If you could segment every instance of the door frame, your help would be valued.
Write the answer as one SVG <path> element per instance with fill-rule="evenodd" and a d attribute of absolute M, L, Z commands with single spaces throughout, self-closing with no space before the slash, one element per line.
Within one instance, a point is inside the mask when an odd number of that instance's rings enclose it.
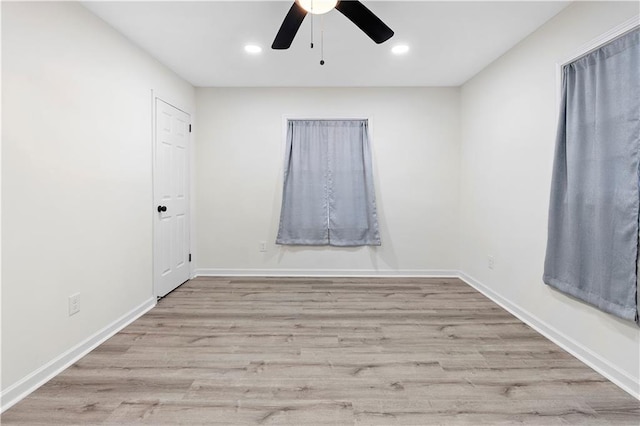
<path fill-rule="evenodd" d="M 151 124 L 152 136 L 151 140 L 152 150 L 152 174 L 151 203 L 150 209 L 151 213 L 152 223 L 152 295 L 158 299 L 160 298 L 158 290 L 158 279 L 156 267 L 156 258 L 158 251 L 158 234 L 156 215 L 158 179 L 159 178 L 158 169 L 156 162 L 157 128 L 157 99 L 188 115 L 190 127 L 192 123 L 192 114 L 184 108 L 181 108 L 178 103 L 172 101 L 171 97 L 167 97 L 151 88 L 151 105 L 152 117 Z M 191 160 L 192 133 L 188 131 L 187 143 L 187 157 L 188 159 L 185 172 L 187 181 L 186 202 L 186 216 L 187 224 L 186 228 L 187 242 L 190 256 L 192 252 L 191 247 Z M 190 258 L 189 259 L 188 271 L 190 280 L 193 276 L 193 270 Z"/>

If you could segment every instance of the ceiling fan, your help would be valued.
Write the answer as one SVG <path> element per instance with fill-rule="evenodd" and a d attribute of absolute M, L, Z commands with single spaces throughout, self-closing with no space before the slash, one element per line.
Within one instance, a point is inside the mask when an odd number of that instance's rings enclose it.
<path fill-rule="evenodd" d="M 317 14 L 323 14 L 335 8 L 339 11 L 356 25 L 377 44 L 383 43 L 394 35 L 394 32 L 371 11 L 359 1 L 313 0 L 295 0 L 284 20 L 276 36 L 272 45 L 272 49 L 288 49 L 292 43 L 293 40 L 304 19 L 308 13 Z"/>

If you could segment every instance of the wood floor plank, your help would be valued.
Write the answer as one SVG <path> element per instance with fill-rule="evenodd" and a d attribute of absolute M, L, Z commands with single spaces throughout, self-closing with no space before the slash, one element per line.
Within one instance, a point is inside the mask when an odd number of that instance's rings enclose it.
<path fill-rule="evenodd" d="M 2 415 L 3 425 L 275 425 L 484 425 L 515 424 L 640 425 L 640 402 L 459 280 L 438 278 L 195 278 L 160 301 L 159 305 Z"/>

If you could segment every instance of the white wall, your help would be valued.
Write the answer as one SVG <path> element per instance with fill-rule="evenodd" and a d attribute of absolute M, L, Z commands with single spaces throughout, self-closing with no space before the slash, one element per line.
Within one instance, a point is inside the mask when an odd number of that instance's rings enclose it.
<path fill-rule="evenodd" d="M 312 273 L 327 274 L 408 272 L 413 273 L 437 273 L 457 270 L 458 226 L 459 90 L 450 88 L 346 88 L 326 89 L 279 88 L 267 89 L 243 88 L 198 88 L 197 92 L 198 132 L 196 151 L 196 205 L 194 214 L 198 231 L 195 241 L 196 274 L 232 273 Z M 283 160 L 283 118 L 286 114 L 298 117 L 370 117 L 372 121 L 372 142 L 376 191 L 382 246 L 377 248 L 284 247 L 275 245 L 280 210 Z M 267 253 L 259 252 L 259 241 L 268 241 Z"/>
<path fill-rule="evenodd" d="M 583 45 L 638 13 L 638 3 L 604 3 L 576 2 L 464 85 L 462 89 L 461 202 L 460 206 L 461 226 L 460 255 L 461 269 L 471 281 L 482 286 L 535 323 L 603 371 L 626 388 L 640 395 L 640 329 L 632 323 L 619 320 L 551 289 L 541 282 L 546 241 L 550 181 L 554 148 L 557 102 L 556 63 L 565 59 Z M 495 257 L 495 270 L 488 269 L 487 258 L 490 254 Z"/>
<path fill-rule="evenodd" d="M 22 382 L 37 370 L 142 304 L 152 302 L 152 113 L 151 90 L 155 90 L 188 111 L 193 111 L 194 89 L 77 3 L 3 3 L 2 8 L 2 294 L 2 388 L 19 391 Z M 76 292 L 81 293 L 81 312 L 68 317 L 67 297 Z"/>

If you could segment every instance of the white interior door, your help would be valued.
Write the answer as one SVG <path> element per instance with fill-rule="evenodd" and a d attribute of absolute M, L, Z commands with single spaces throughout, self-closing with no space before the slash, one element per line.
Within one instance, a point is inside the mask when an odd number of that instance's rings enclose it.
<path fill-rule="evenodd" d="M 188 114 L 157 98 L 155 102 L 156 112 L 155 134 L 154 185 L 154 292 L 157 297 L 162 297 L 189 279 L 189 252 L 188 177 L 190 118 Z"/>

